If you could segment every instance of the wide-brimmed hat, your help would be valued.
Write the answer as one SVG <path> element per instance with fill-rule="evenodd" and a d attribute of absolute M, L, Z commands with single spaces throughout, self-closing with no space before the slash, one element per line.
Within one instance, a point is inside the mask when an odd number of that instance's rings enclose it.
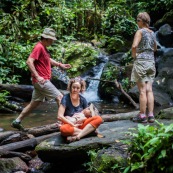
<path fill-rule="evenodd" d="M 41 35 L 42 37 L 47 38 L 54 40 L 57 40 L 55 36 L 55 31 L 53 29 L 49 28 L 45 28 L 42 34 Z"/>

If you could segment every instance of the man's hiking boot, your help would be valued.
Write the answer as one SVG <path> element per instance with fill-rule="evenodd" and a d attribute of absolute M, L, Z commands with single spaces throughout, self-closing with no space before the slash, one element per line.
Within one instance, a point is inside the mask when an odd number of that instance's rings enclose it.
<path fill-rule="evenodd" d="M 153 116 L 148 116 L 148 122 L 150 123 L 154 123 L 155 121 L 155 117 Z"/>
<path fill-rule="evenodd" d="M 14 120 L 11 124 L 12 127 L 17 129 L 21 131 L 25 131 L 24 127 L 21 125 L 21 122 L 16 122 L 16 120 Z"/>
<path fill-rule="evenodd" d="M 135 117 L 133 117 L 132 121 L 133 119 L 133 122 L 143 123 L 147 123 L 147 117 L 146 116 L 142 116 L 139 114 Z"/>

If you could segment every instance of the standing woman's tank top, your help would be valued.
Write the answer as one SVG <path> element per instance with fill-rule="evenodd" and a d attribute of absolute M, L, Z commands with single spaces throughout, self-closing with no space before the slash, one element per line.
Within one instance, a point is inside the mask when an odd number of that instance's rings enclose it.
<path fill-rule="evenodd" d="M 153 31 L 151 32 L 144 28 L 143 28 L 141 29 L 140 29 L 142 33 L 142 38 L 137 48 L 137 59 L 152 60 L 154 60 L 154 46 L 156 39 Z"/>

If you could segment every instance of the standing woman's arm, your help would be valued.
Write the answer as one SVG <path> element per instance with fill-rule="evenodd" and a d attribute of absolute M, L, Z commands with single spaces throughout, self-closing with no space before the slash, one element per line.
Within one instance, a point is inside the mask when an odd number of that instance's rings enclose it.
<path fill-rule="evenodd" d="M 138 46 L 140 41 L 141 41 L 142 37 L 142 32 L 139 30 L 138 30 L 135 35 L 134 38 L 132 46 L 132 56 L 135 60 L 136 56 L 136 50 Z"/>

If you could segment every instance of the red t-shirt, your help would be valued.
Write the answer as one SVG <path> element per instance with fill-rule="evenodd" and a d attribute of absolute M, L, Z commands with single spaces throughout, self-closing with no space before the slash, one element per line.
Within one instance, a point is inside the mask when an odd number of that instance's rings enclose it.
<path fill-rule="evenodd" d="M 51 68 L 50 59 L 50 55 L 47 49 L 43 46 L 41 42 L 38 42 L 35 46 L 33 50 L 30 55 L 30 59 L 31 58 L 35 59 L 34 63 L 35 67 L 36 70 L 39 75 L 40 76 L 44 78 L 45 79 L 46 79 L 50 80 L 51 76 Z M 33 83 L 38 82 L 34 76 L 35 75 L 31 74 L 32 78 L 32 81 Z"/>

